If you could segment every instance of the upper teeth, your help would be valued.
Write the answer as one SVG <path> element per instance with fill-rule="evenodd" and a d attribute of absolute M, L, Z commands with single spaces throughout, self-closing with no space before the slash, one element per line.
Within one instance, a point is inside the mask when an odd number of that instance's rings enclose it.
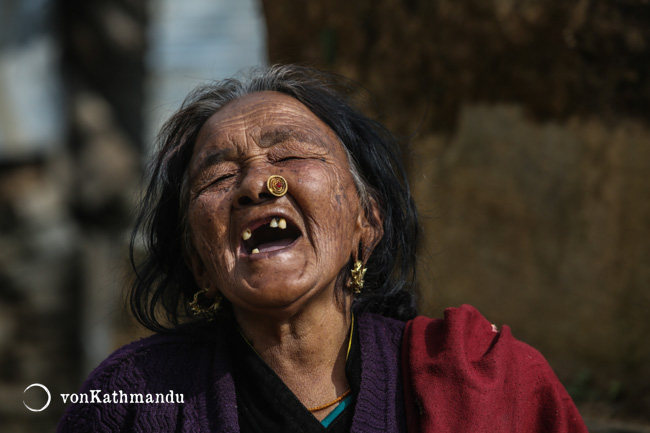
<path fill-rule="evenodd" d="M 286 229 L 287 225 L 286 220 L 283 218 L 278 219 L 274 218 L 273 218 L 270 223 L 270 227 L 273 228 L 275 228 Z"/>
<path fill-rule="evenodd" d="M 287 229 L 287 223 L 285 219 L 283 218 L 278 218 L 280 219 L 273 218 L 270 223 L 270 227 L 273 228 Z M 242 239 L 245 241 L 251 238 L 252 234 L 252 231 L 248 228 L 243 231 L 242 235 Z"/>

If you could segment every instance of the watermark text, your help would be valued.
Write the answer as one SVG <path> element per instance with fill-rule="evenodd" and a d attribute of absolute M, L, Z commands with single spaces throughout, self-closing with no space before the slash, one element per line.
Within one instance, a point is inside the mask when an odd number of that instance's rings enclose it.
<path fill-rule="evenodd" d="M 101 390 L 91 390 L 88 392 L 63 394 L 59 394 L 64 404 L 169 404 L 184 404 L 184 395 L 170 390 L 166 393 L 137 393 L 125 392 L 121 390 L 109 392 L 105 392 Z M 24 390 L 23 395 L 32 388 L 40 388 L 47 394 L 47 401 L 42 407 L 38 408 L 31 407 L 23 400 L 24 407 L 33 412 L 40 412 L 46 409 L 50 405 L 52 398 L 50 391 L 45 385 L 39 383 L 35 383 L 30 385 Z"/>

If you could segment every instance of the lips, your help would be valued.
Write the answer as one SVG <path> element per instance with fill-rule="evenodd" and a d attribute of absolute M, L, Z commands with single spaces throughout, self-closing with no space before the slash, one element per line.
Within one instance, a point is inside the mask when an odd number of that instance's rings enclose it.
<path fill-rule="evenodd" d="M 268 253 L 286 248 L 292 244 L 302 236 L 301 232 L 294 224 L 283 217 L 278 215 L 259 220 L 244 229 L 241 236 L 242 240 L 242 251 L 247 255 L 255 255 L 261 253 Z"/>

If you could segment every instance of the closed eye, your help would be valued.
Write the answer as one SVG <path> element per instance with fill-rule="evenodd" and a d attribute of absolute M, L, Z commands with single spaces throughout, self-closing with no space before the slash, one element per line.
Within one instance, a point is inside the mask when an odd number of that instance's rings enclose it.
<path fill-rule="evenodd" d="M 278 160 L 278 162 L 283 162 L 293 160 L 297 160 L 302 159 L 302 158 L 294 156 L 290 156 L 292 157 L 285 157 Z"/>
<path fill-rule="evenodd" d="M 235 174 L 227 174 L 225 175 L 219 176 L 219 177 L 207 183 L 198 191 L 197 190 L 197 195 L 202 193 L 202 192 L 210 190 L 211 188 L 220 186 L 221 183 L 235 176 Z"/>
<path fill-rule="evenodd" d="M 212 182 L 211 185 L 215 185 L 234 176 L 234 174 L 228 174 L 219 177 Z"/>
<path fill-rule="evenodd" d="M 227 174 L 229 175 L 224 175 L 217 178 L 213 180 L 206 180 L 202 185 L 197 187 L 194 191 L 193 196 L 195 198 L 205 193 L 207 193 L 221 190 L 226 186 L 221 184 L 229 179 L 235 176 L 234 174 Z"/>

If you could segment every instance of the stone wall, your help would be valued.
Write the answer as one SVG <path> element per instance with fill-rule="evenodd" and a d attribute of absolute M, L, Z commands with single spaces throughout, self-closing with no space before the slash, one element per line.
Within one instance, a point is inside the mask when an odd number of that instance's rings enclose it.
<path fill-rule="evenodd" d="M 403 148 L 424 228 L 425 245 L 421 252 L 421 312 L 439 316 L 444 307 L 473 303 L 494 323 L 511 325 L 516 336 L 542 350 L 589 419 L 620 418 L 650 420 L 650 347 L 647 343 L 650 324 L 646 314 L 650 307 L 650 146 L 650 3 L 636 0 L 556 2 L 493 0 L 398 1 L 394 0 L 312 2 L 263 0 L 267 21 L 270 62 L 301 62 L 334 70 L 361 82 L 377 100 L 376 114 L 398 135 L 414 140 Z"/>

